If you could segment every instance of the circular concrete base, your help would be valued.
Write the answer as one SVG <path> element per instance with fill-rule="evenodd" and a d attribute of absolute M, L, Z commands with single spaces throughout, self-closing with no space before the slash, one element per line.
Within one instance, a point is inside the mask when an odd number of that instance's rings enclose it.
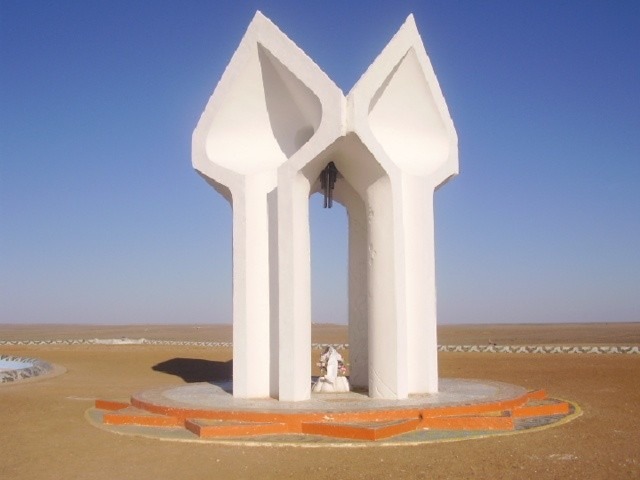
<path fill-rule="evenodd" d="M 310 400 L 298 402 L 283 402 L 272 398 L 258 399 L 239 399 L 232 396 L 232 382 L 214 384 L 210 383 L 198 383 L 168 388 L 162 387 L 137 393 L 132 396 L 133 405 L 155 406 L 155 411 L 162 412 L 163 408 L 170 409 L 191 410 L 200 414 L 202 410 L 228 411 L 252 413 L 263 412 L 276 414 L 326 412 L 336 413 L 343 412 L 408 409 L 465 405 L 505 401 L 523 396 L 528 392 L 525 388 L 500 382 L 465 379 L 441 379 L 438 394 L 411 395 L 408 399 L 398 400 L 376 399 L 368 397 L 365 393 L 354 392 L 340 393 L 312 393 Z"/>
<path fill-rule="evenodd" d="M 561 424 L 581 415 L 577 405 L 546 397 L 545 392 L 529 392 L 521 387 L 500 382 L 463 379 L 440 379 L 440 391 L 436 394 L 414 395 L 402 400 L 371 399 L 363 393 L 313 394 L 310 400 L 301 402 L 281 402 L 274 399 L 236 399 L 231 394 L 231 384 L 202 383 L 156 388 L 133 394 L 130 405 L 97 401 L 97 407 L 89 410 L 86 415 L 92 423 L 115 433 L 153 437 L 166 440 L 259 445 L 334 446 L 392 445 L 460 440 L 524 432 Z"/>

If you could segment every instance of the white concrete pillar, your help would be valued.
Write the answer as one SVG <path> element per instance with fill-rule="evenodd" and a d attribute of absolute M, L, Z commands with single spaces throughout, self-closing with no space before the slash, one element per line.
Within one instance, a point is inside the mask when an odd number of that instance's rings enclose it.
<path fill-rule="evenodd" d="M 403 279 L 399 277 L 397 248 L 398 220 L 394 205 L 390 178 L 384 176 L 371 185 L 367 190 L 368 246 L 368 258 L 369 270 L 368 279 L 369 301 L 368 305 L 369 383 L 369 396 L 375 398 L 402 399 L 408 396 L 407 374 L 406 369 L 407 357 L 406 321 L 401 311 L 402 307 L 398 290 L 401 286 L 398 281 Z"/>
<path fill-rule="evenodd" d="M 298 172 L 289 178 L 279 178 L 278 196 L 279 282 L 279 401 L 300 401 L 309 399 L 311 392 L 311 283 L 310 258 L 309 201 L 310 183 L 306 177 Z"/>
<path fill-rule="evenodd" d="M 409 393 L 434 393 L 438 391 L 438 369 L 437 346 L 435 270 L 433 208 L 433 187 L 425 178 L 403 174 L 402 182 L 404 237 L 405 286 L 404 291 L 406 310 L 408 349 L 407 355 L 408 385 Z"/>
<path fill-rule="evenodd" d="M 233 396 L 239 398 L 253 398 L 268 397 L 270 393 L 270 315 L 269 238 L 269 216 L 267 198 L 268 183 L 262 174 L 244 177 L 244 186 L 232 192 L 233 212 Z"/>
<path fill-rule="evenodd" d="M 365 206 L 364 202 L 355 191 L 348 185 L 348 196 L 342 201 L 347 210 L 348 222 L 348 328 L 349 350 L 349 380 L 352 387 L 367 388 L 369 383 L 368 354 L 368 254 L 367 221 Z M 343 190 L 347 190 L 343 184 L 347 181 L 343 179 L 339 188 Z"/>
<path fill-rule="evenodd" d="M 267 194 L 267 198 L 269 217 L 269 277 L 270 321 L 269 343 L 270 351 L 269 356 L 270 366 L 270 396 L 274 398 L 278 398 L 279 386 L 279 276 L 278 247 L 277 188 Z"/>

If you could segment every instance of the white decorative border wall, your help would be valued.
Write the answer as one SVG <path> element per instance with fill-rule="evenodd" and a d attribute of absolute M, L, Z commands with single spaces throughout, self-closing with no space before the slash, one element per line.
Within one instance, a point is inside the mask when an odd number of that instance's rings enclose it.
<path fill-rule="evenodd" d="M 617 346 L 563 345 L 438 345 L 438 351 L 442 352 L 465 353 L 501 353 L 524 354 L 640 354 L 640 345 Z M 45 346 L 50 345 L 148 345 L 171 346 L 191 346 L 229 348 L 233 346 L 232 342 L 184 341 L 137 339 L 123 338 L 119 339 L 79 339 L 57 340 L 0 340 L 0 345 L 14 345 L 18 346 L 27 345 Z M 339 350 L 347 349 L 350 344 L 313 343 L 312 349 L 323 349 L 330 345 Z M 8 356 L 0 356 L 0 359 L 12 359 Z M 26 359 L 26 361 L 36 362 L 36 359 Z"/>
<path fill-rule="evenodd" d="M 467 353 L 471 352 L 486 353 L 547 354 L 640 354 L 640 346 L 636 345 L 632 346 L 597 346 L 535 345 L 514 345 L 510 346 L 492 345 L 442 345 L 437 348 L 442 352 L 456 352 Z"/>
<path fill-rule="evenodd" d="M 42 375 L 50 372 L 53 370 L 53 366 L 47 362 L 34 358 L 30 358 L 7 355 L 0 355 L 0 361 L 17 362 L 28 364 L 25 368 L 10 369 L 5 371 L 0 371 L 0 383 L 8 383 Z"/>

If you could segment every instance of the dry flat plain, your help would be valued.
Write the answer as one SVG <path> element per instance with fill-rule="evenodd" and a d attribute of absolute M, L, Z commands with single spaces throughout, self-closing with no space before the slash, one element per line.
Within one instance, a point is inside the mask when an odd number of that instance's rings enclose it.
<path fill-rule="evenodd" d="M 361 448 L 327 448 L 226 446 L 211 444 L 181 443 L 113 434 L 90 425 L 83 415 L 96 398 L 127 400 L 131 393 L 151 387 L 183 384 L 229 374 L 232 355 L 231 348 L 182 346 L 120 345 L 0 345 L 0 354 L 35 357 L 66 367 L 67 372 L 61 376 L 0 387 L 0 479 L 248 479 L 295 478 L 384 479 L 388 478 L 445 479 L 615 479 L 640 478 L 640 355 L 451 353 L 440 353 L 440 376 L 504 381 L 532 389 L 545 388 L 551 396 L 575 401 L 583 410 L 583 416 L 555 428 L 520 434 L 458 442 L 397 447 L 369 445 Z M 640 345 L 640 323 L 632 324 L 486 326 L 444 326 L 439 329 L 439 344 Z M 230 326 L 22 326 L 0 325 L 0 340 L 34 340 L 84 338 L 135 338 L 206 341 L 231 341 Z M 346 343 L 345 326 L 317 326 L 312 340 L 321 343 Z M 157 367 L 162 364 L 182 366 L 176 369 Z"/>

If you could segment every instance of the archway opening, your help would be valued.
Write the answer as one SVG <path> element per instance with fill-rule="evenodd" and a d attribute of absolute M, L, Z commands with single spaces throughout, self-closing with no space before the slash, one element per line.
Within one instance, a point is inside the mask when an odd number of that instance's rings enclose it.
<path fill-rule="evenodd" d="M 323 208 L 324 198 L 321 193 L 315 193 L 310 198 L 309 210 L 311 265 L 311 286 L 312 324 L 324 325 L 329 324 L 348 325 L 348 223 L 346 207 L 334 201 L 332 208 Z"/>
<path fill-rule="evenodd" d="M 348 298 L 348 221 L 346 208 L 335 200 L 330 208 L 325 208 L 326 203 L 323 192 L 312 194 L 309 200 L 310 253 L 311 259 L 311 315 L 312 343 L 340 345 L 348 342 L 347 326 L 349 321 Z M 323 350 L 311 348 L 312 375 L 315 377 L 324 374 L 317 365 Z M 343 350 L 341 355 L 347 355 Z"/>

